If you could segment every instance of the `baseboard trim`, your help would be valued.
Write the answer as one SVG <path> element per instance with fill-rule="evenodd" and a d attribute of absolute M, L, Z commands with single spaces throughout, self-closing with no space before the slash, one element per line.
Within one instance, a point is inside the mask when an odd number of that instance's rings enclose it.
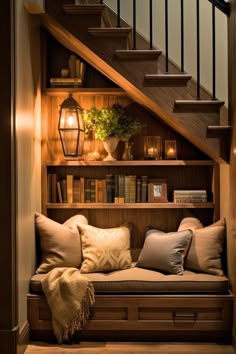
<path fill-rule="evenodd" d="M 19 333 L 17 349 L 17 354 L 24 354 L 25 351 L 29 342 L 30 328 L 29 323 L 27 320 L 20 329 Z"/>
<path fill-rule="evenodd" d="M 11 329 L 1 330 L 0 331 L 0 353 L 15 354 L 16 354 L 17 348 L 18 330 L 19 330 L 18 326 L 15 327 Z"/>

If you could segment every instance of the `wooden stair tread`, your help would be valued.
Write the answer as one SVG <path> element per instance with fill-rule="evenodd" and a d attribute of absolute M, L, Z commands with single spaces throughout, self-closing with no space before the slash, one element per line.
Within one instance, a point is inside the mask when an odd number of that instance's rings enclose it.
<path fill-rule="evenodd" d="M 220 108 L 224 105 L 224 101 L 218 100 L 204 100 L 199 99 L 195 100 L 175 100 L 174 107 L 174 111 L 183 112 L 190 112 L 188 111 L 197 112 L 219 112 Z"/>
<path fill-rule="evenodd" d="M 64 12 L 69 15 L 88 14 L 101 14 L 105 8 L 105 5 L 103 4 L 82 4 L 78 5 L 72 4 L 64 4 L 63 7 Z"/>
<path fill-rule="evenodd" d="M 113 27 L 103 27 L 99 28 L 88 28 L 88 33 L 93 36 L 96 37 L 126 37 L 130 34 L 131 30 L 131 28 L 127 27 L 126 28 L 122 27 L 123 28 Z"/>
<path fill-rule="evenodd" d="M 156 50 L 146 49 L 142 50 L 132 49 L 130 50 L 116 50 L 115 53 L 115 55 L 120 58 L 118 59 L 129 60 L 156 60 L 160 56 L 162 52 L 161 50 Z"/>
<path fill-rule="evenodd" d="M 171 86 L 186 86 L 188 82 L 192 77 L 193 76 L 184 73 L 178 74 L 171 74 L 168 73 L 164 74 L 146 74 L 144 78 L 146 82 L 147 83 L 151 85 L 162 86 L 160 85 Z"/>
<path fill-rule="evenodd" d="M 208 130 L 215 131 L 227 131 L 231 130 L 231 126 L 227 125 L 225 126 L 208 126 Z"/>

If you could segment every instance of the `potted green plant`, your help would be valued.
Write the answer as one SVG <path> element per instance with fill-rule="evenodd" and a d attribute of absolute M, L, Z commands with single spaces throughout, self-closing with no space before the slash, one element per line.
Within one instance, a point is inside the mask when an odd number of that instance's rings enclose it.
<path fill-rule="evenodd" d="M 95 130 L 95 138 L 104 142 L 104 146 L 108 153 L 106 160 L 114 160 L 111 154 L 114 152 L 119 141 L 119 140 L 123 141 L 128 142 L 132 136 L 141 132 L 141 123 L 128 117 L 123 107 L 119 104 L 115 104 L 110 107 L 99 109 L 93 106 L 90 110 L 84 111 L 83 116 L 86 125 L 88 130 Z"/>

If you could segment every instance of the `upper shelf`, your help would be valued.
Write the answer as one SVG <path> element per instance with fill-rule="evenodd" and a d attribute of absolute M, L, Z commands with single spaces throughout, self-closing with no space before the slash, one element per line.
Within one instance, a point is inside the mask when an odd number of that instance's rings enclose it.
<path fill-rule="evenodd" d="M 126 95 L 125 91 L 119 88 L 73 88 L 67 87 L 69 88 L 46 88 L 43 93 L 49 96 L 56 96 L 60 95 L 62 96 L 66 96 L 69 94 L 67 93 L 72 93 L 82 95 L 116 95 L 114 96 Z"/>
<path fill-rule="evenodd" d="M 47 162 L 47 166 L 98 166 L 96 167 L 103 166 L 158 166 L 212 166 L 216 163 L 215 162 L 211 160 L 141 160 L 123 161 L 119 160 L 115 161 L 97 161 L 75 160 L 64 160 L 62 161 L 53 161 Z"/>

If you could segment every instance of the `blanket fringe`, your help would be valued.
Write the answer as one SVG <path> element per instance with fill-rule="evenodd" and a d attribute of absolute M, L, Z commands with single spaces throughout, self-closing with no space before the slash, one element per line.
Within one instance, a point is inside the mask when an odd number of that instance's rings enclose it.
<path fill-rule="evenodd" d="M 72 320 L 66 327 L 63 334 L 62 338 L 57 338 L 59 344 L 62 344 L 62 342 L 70 342 L 73 336 L 80 330 L 81 330 L 86 323 L 89 317 L 90 313 L 90 308 L 94 303 L 95 302 L 94 289 L 92 282 L 89 282 L 81 304 L 81 309 L 77 311 L 77 312 Z"/>

